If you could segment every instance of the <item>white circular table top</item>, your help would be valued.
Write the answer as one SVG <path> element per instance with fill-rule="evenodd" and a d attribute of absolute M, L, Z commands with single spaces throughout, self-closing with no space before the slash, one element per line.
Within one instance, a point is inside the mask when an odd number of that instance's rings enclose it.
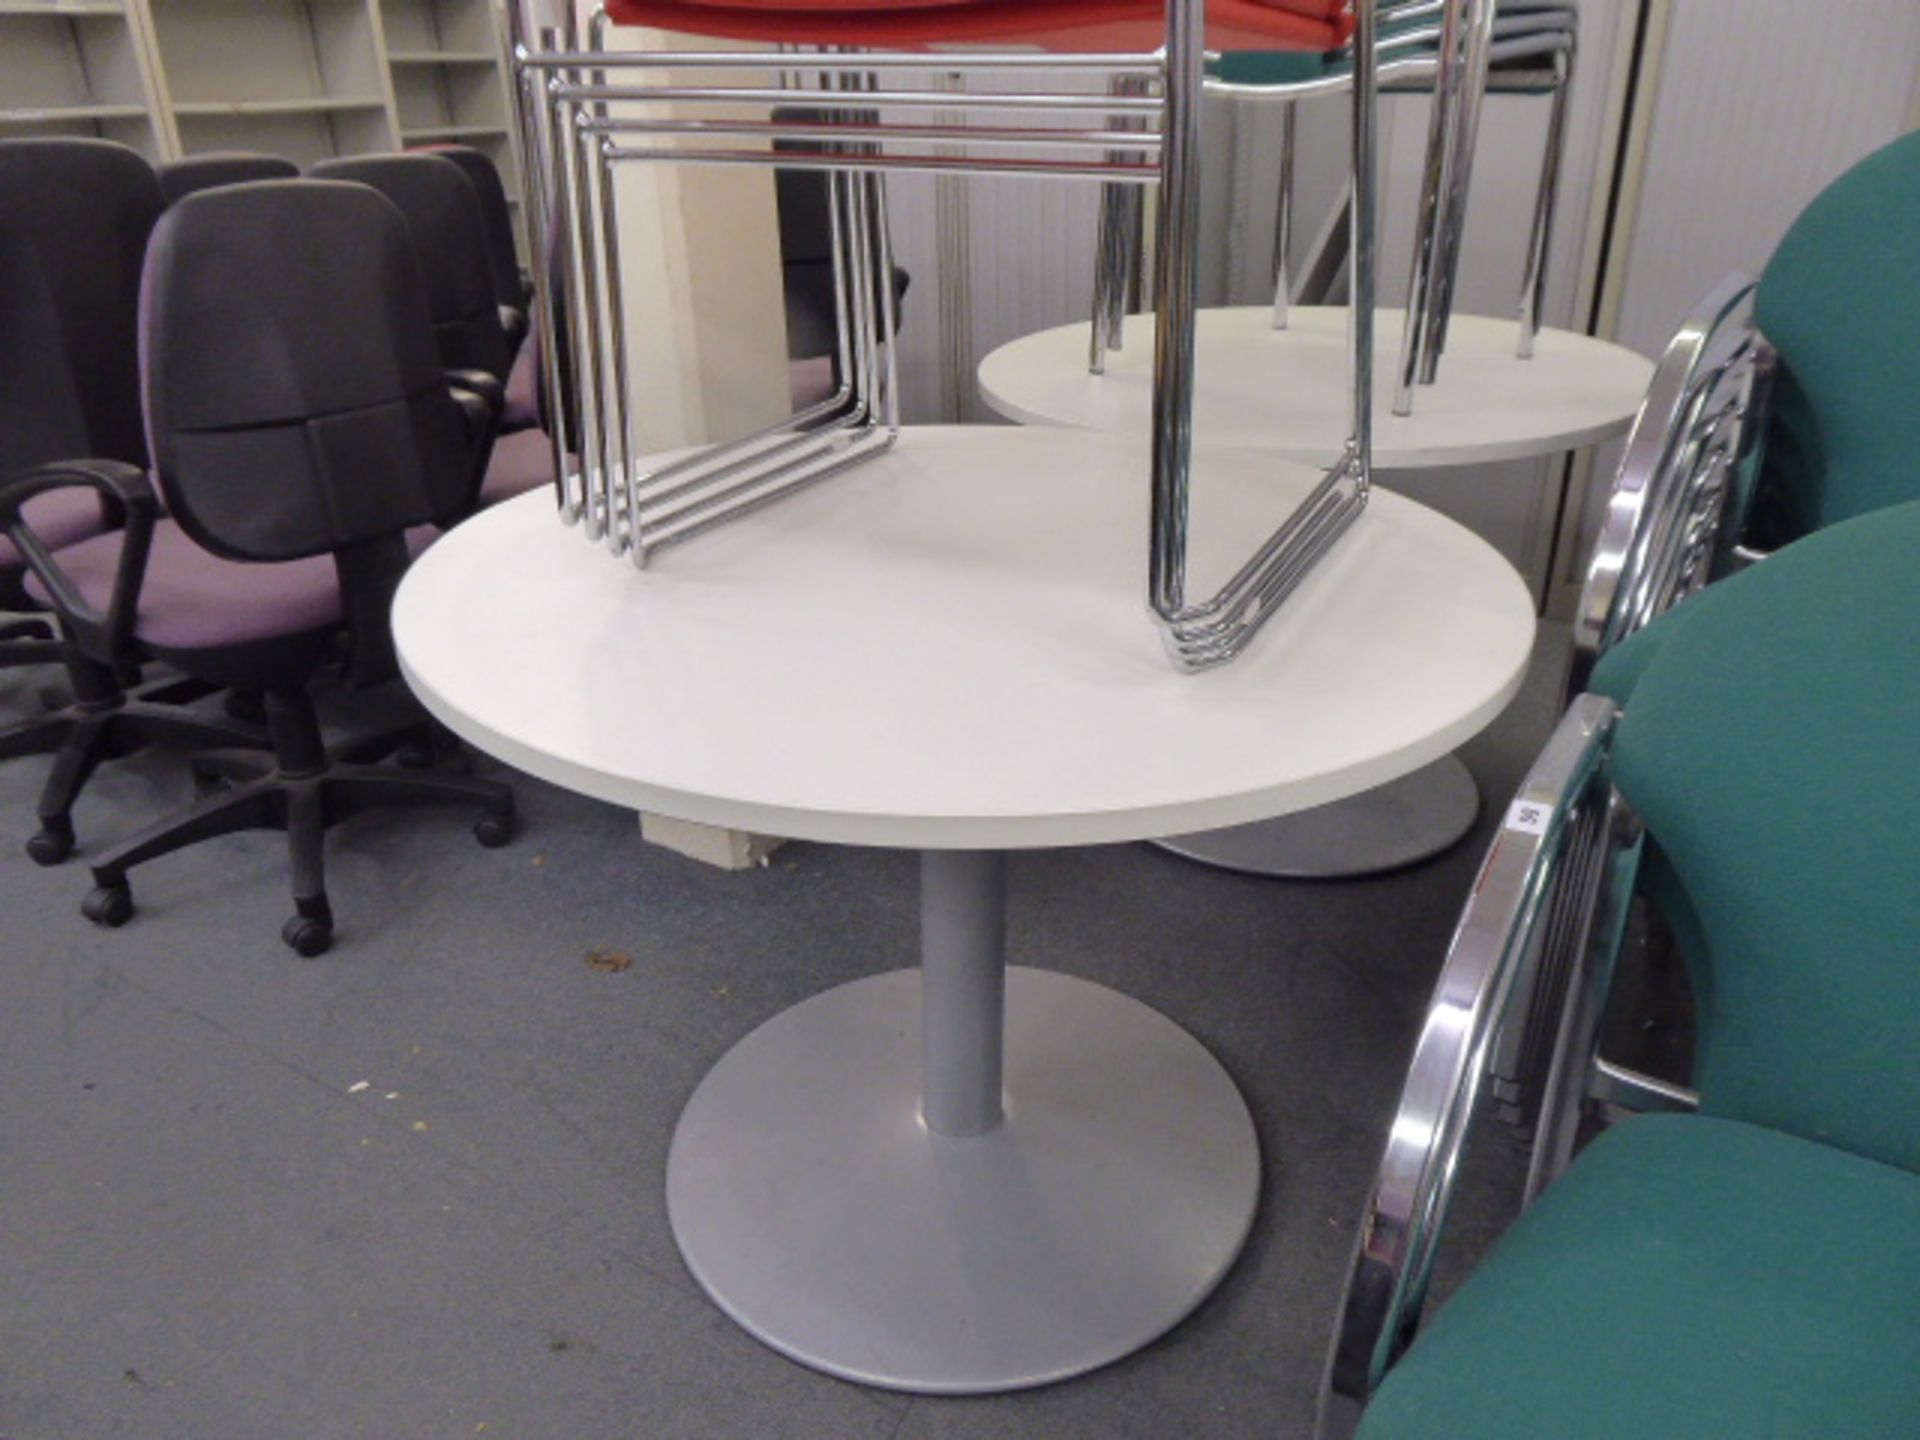
<path fill-rule="evenodd" d="M 480 748 L 553 783 L 643 811 L 796 838 L 917 848 L 1017 848 L 1125 841 L 1240 823 L 1327 802 L 1392 779 L 1451 750 L 1490 721 L 1518 686 L 1535 629 L 1532 599 L 1508 562 L 1464 528 L 1404 498 L 1376 491 L 1366 511 L 1235 662 L 1196 676 L 1173 669 L 1145 603 L 1148 484 L 1145 442 L 1072 431 L 987 427 L 907 428 L 889 453 L 635 568 L 560 524 L 550 494 L 535 492 L 467 520 L 413 563 L 394 604 L 393 627 L 405 675 L 431 711 Z M 1193 594 L 1210 592 L 1317 476 L 1311 471 L 1247 453 L 1206 452 L 1195 467 Z"/>
<path fill-rule="evenodd" d="M 1532 359 L 1515 356 L 1516 322 L 1456 313 L 1434 385 L 1417 388 L 1412 416 L 1391 414 L 1404 312 L 1384 309 L 1376 314 L 1375 466 L 1386 469 L 1489 462 L 1564 452 L 1608 438 L 1628 428 L 1654 372 L 1653 362 L 1619 345 L 1560 330 L 1542 330 Z M 1272 330 L 1270 306 L 1201 309 L 1196 324 L 1195 438 L 1202 443 L 1255 448 L 1318 464 L 1330 463 L 1343 446 L 1347 427 L 1346 307 L 1294 307 L 1286 331 Z M 1087 372 L 1089 326 L 1085 321 L 1028 335 L 995 349 L 978 366 L 981 396 L 994 411 L 1019 423 L 1143 433 L 1149 424 L 1154 316 L 1128 316 L 1123 350 L 1109 352 L 1104 376 Z"/>

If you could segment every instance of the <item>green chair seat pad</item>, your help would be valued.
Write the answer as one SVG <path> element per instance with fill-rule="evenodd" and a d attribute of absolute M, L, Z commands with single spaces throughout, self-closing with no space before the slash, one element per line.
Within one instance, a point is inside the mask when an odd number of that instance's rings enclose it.
<path fill-rule="evenodd" d="M 1635 1118 L 1602 1135 L 1497 1244 L 1464 1286 L 1434 1315 L 1365 1411 L 1359 1440 L 1848 1440 L 1888 1440 L 1920 1432 L 1920 1177 L 1818 1144 L 1735 1122 L 1685 1116 Z"/>
<path fill-rule="evenodd" d="M 1700 995 L 1695 1084 L 1706 1112 L 1778 1128 L 1920 1172 L 1920 504 L 1905 504 L 1829 528 L 1701 594 L 1617 650 L 1600 678 L 1629 691 L 1610 760 L 1614 783 L 1643 820 L 1689 911 L 1689 962 Z"/>

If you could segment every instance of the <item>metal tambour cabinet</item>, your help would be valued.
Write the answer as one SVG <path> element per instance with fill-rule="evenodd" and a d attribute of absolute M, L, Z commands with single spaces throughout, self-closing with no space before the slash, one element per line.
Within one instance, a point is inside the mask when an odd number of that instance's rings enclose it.
<path fill-rule="evenodd" d="M 382 152 L 453 139 L 479 148 L 495 160 L 517 211 L 520 185 L 504 81 L 499 20 L 491 0 L 0 0 L 0 135 L 91 134 L 126 143 L 155 162 L 229 148 L 277 153 L 303 166 L 334 156 Z"/>

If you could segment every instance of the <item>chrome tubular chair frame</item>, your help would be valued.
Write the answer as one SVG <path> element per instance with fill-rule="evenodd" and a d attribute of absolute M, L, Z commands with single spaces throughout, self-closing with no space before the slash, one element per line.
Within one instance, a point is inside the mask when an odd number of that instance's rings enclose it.
<path fill-rule="evenodd" d="M 1614 645 L 1733 566 L 1763 432 L 1775 356 L 1752 322 L 1753 282 L 1736 275 L 1721 281 L 1684 321 L 1664 353 L 1624 449 L 1575 618 L 1568 694 L 1583 693 L 1600 657 Z M 1521 1128 L 1536 1128 L 1533 1189 L 1545 1183 L 1565 1165 L 1580 1112 L 1590 1099 L 1626 1109 L 1690 1107 L 1691 1092 L 1613 1064 L 1598 1055 L 1591 1031 L 1568 1051 L 1567 1026 L 1579 1024 L 1580 993 L 1569 971 L 1545 963 L 1525 973 L 1514 996 L 1516 1023 L 1506 1028 L 1492 1059 L 1492 1087 L 1503 1119 Z"/>
<path fill-rule="evenodd" d="M 1576 613 L 1571 693 L 1583 689 L 1595 663 L 1605 651 L 1725 570 L 1744 527 L 1748 480 L 1757 461 L 1774 366 L 1773 349 L 1752 325 L 1753 282 L 1733 275 L 1716 286 L 1685 320 L 1664 353 L 1626 443 Z"/>
<path fill-rule="evenodd" d="M 1453 937 L 1412 1061 L 1358 1238 L 1344 1305 L 1331 1344 L 1319 1409 L 1321 1433 L 1339 1433 L 1411 1341 L 1421 1313 L 1463 1148 L 1494 1049 L 1513 1011 L 1521 976 L 1543 963 L 1557 963 L 1589 993 L 1611 969 L 1640 848 L 1641 826 L 1607 781 L 1606 760 L 1618 712 L 1604 697 L 1582 695 L 1570 707 L 1516 795 L 1491 844 Z"/>
<path fill-rule="evenodd" d="M 1164 51 L 1136 54 L 604 50 L 597 19 L 584 45 L 570 10 L 558 27 L 540 23 L 551 0 L 513 0 L 509 16 L 526 167 L 536 193 L 536 274 L 545 334 L 564 321 L 573 396 L 560 393 L 558 343 L 545 364 L 562 516 L 642 566 L 651 554 L 881 453 L 899 431 L 891 289 L 874 278 L 891 272 L 882 174 L 894 170 L 1159 185 L 1148 597 L 1176 665 L 1194 671 L 1230 661 L 1365 506 L 1370 483 L 1376 62 L 1373 0 L 1355 3 L 1351 236 L 1354 257 L 1351 430 L 1342 458 L 1214 596 L 1190 602 L 1187 592 L 1199 108 L 1204 70 L 1203 0 L 1171 0 Z M 834 397 L 746 438 L 708 446 L 643 472 L 634 425 L 619 279 L 620 240 L 613 185 L 617 166 L 638 163 L 789 166 L 830 175 L 843 385 Z M 955 93 L 954 77 L 1017 77 L 1031 88 Z M 770 111 L 818 94 L 822 115 L 793 121 Z M 1003 112 L 1004 124 L 953 123 L 940 112 Z M 704 71 L 764 74 L 761 84 L 699 82 Z M 1063 76 L 1104 80 L 1104 93 L 1071 93 L 1059 86 Z M 766 119 L 732 118 L 737 107 L 766 108 Z M 806 142 L 804 149 L 770 151 L 772 141 Z"/>
<path fill-rule="evenodd" d="M 1516 354 L 1531 358 L 1538 332 L 1566 134 L 1567 103 L 1577 55 L 1578 12 L 1565 6 L 1526 7 L 1496 14 L 1490 0 L 1410 0 L 1380 5 L 1380 19 L 1408 22 L 1379 40 L 1378 81 L 1382 92 L 1433 93 L 1435 103 L 1414 246 L 1414 263 L 1393 412 L 1410 414 L 1415 384 L 1433 383 L 1450 316 L 1480 99 L 1483 93 L 1546 94 L 1550 109 L 1519 294 Z M 1282 106 L 1274 249 L 1274 329 L 1286 329 L 1292 292 L 1290 267 L 1298 101 L 1345 90 L 1351 82 L 1350 54 L 1335 52 L 1349 63 L 1313 80 L 1266 85 L 1207 78 L 1206 92 Z M 1119 186 L 1104 191 L 1095 269 L 1089 371 L 1103 374 L 1107 350 L 1121 348 L 1123 317 L 1137 283 L 1139 239 L 1125 228 Z"/>

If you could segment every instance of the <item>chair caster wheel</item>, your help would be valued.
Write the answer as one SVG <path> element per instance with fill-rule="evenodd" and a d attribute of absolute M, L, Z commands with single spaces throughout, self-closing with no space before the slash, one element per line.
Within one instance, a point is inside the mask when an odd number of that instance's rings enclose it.
<path fill-rule="evenodd" d="M 97 887 L 88 894 L 82 905 L 82 914 L 95 924 L 108 928 L 117 928 L 127 923 L 133 916 L 135 909 L 130 887 L 124 882 L 117 884 Z"/>
<path fill-rule="evenodd" d="M 62 820 L 45 822 L 42 829 L 30 838 L 26 845 L 27 854 L 39 866 L 53 866 L 65 861 L 72 854 L 75 844 L 75 837 L 70 823 Z"/>
<path fill-rule="evenodd" d="M 296 914 L 285 923 L 282 930 L 282 940 L 302 958 L 316 958 L 331 947 L 333 932 L 331 921 Z"/>
<path fill-rule="evenodd" d="M 473 830 L 476 840 L 485 848 L 500 848 L 509 843 L 513 834 L 513 824 L 511 819 L 487 814 L 475 823 Z"/>
<path fill-rule="evenodd" d="M 229 783 L 224 777 L 208 769 L 204 769 L 198 761 L 189 761 L 189 770 L 196 799 L 204 799 L 228 787 Z"/>

